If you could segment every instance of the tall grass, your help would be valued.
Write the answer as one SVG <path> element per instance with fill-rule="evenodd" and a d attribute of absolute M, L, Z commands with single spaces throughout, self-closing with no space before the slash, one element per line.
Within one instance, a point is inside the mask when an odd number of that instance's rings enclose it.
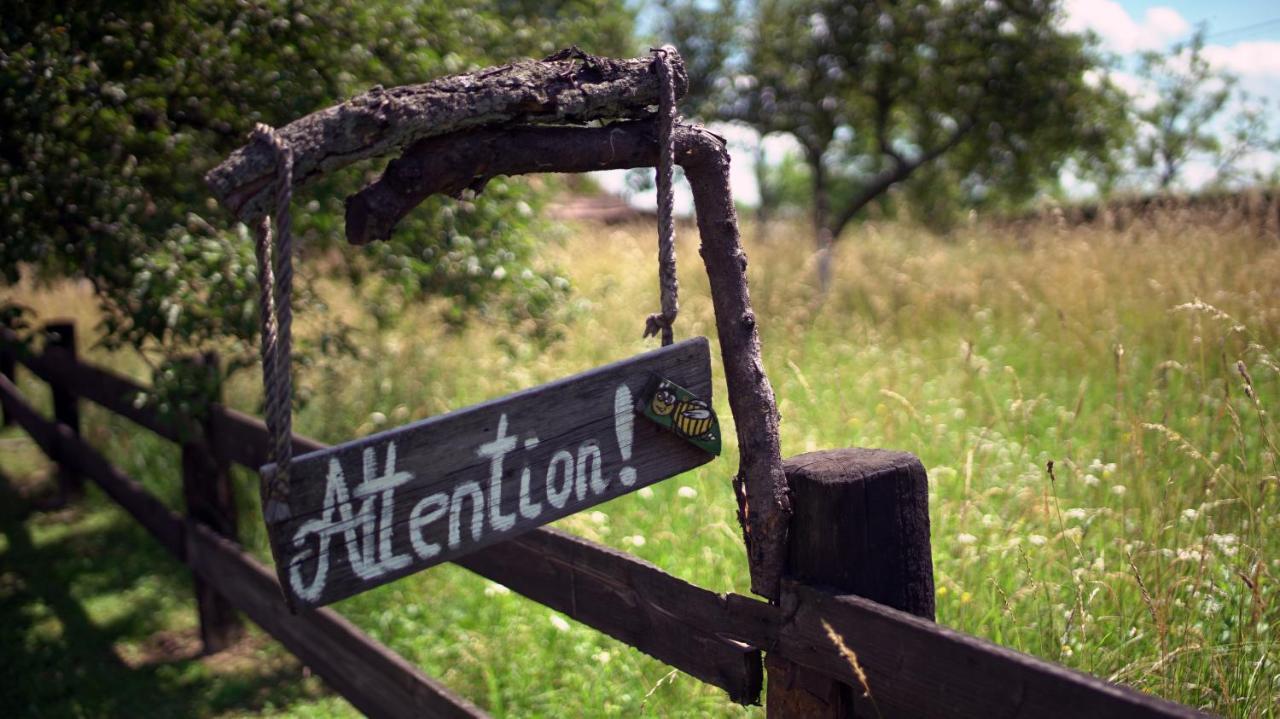
<path fill-rule="evenodd" d="M 939 622 L 1024 651 L 1229 716 L 1280 716 L 1280 608 L 1275 581 L 1280 577 L 1279 434 L 1272 416 L 1280 390 L 1280 243 L 1258 237 L 1255 227 L 1158 219 L 1121 230 L 1042 225 L 1002 230 L 976 223 L 942 239 L 903 225 L 865 225 L 844 238 L 836 251 L 833 289 L 825 298 L 814 291 L 808 241 L 798 227 L 777 227 L 749 246 L 752 298 L 760 318 L 766 365 L 781 404 L 784 454 L 851 445 L 903 449 L 919 454 L 928 469 Z M 530 346 L 519 329 L 482 321 L 459 333 L 436 322 L 430 309 L 411 310 L 393 329 L 377 333 L 344 287 L 327 286 L 328 315 L 298 310 L 301 332 L 339 317 L 362 325 L 362 357 L 327 359 L 299 380 L 310 401 L 295 419 L 297 430 L 335 442 L 537 384 L 644 350 L 643 319 L 658 304 L 653 229 L 587 227 L 546 249 L 546 258 L 567 267 L 577 288 L 560 343 Z M 446 565 L 340 603 L 338 609 L 406 657 L 499 716 L 757 714 L 732 705 L 713 689 L 485 580 Z M 747 574 L 729 481 L 737 460 L 719 367 L 716 400 L 729 441 L 722 460 L 560 522 L 569 530 L 628 551 L 712 590 L 747 592 Z M 95 413 L 93 438 L 131 472 L 177 503 L 173 451 Z M 680 237 L 682 297 L 676 336 L 715 335 L 713 311 L 691 228 Z M 66 288 L 19 297 L 45 312 L 91 318 L 82 290 Z M 346 712 L 339 701 L 300 694 L 276 713 Z M 246 375 L 228 389 L 231 403 L 253 410 L 259 396 L 255 378 Z M 245 536 L 261 548 L 260 520 L 246 504 Z"/>

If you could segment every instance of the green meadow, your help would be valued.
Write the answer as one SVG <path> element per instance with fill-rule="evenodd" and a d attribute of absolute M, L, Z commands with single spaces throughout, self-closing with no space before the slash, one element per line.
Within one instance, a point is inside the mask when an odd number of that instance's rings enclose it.
<path fill-rule="evenodd" d="M 800 225 L 744 229 L 767 369 L 780 403 L 784 454 L 853 446 L 909 450 L 928 467 L 938 622 L 1007 646 L 1232 718 L 1280 716 L 1280 435 L 1273 414 L 1280 402 L 1280 243 L 1238 218 L 1167 214 L 1114 230 L 1057 223 L 997 226 L 977 221 L 942 238 L 906 224 L 865 223 L 837 244 L 831 292 L 817 293 L 807 230 Z M 0 646 L 0 714 L 7 716 L 352 716 L 355 711 L 260 631 L 221 656 L 200 657 L 189 575 L 99 491 L 66 510 L 43 511 L 52 469 L 18 429 L 0 430 Z M 459 329 L 438 321 L 440 307 L 410 307 L 393 326 L 379 328 L 345 287 L 321 283 L 325 307 L 297 307 L 297 333 L 316 332 L 336 320 L 355 326 L 360 356 L 323 358 L 297 378 L 305 403 L 294 419 L 296 430 L 329 442 L 343 441 L 591 368 L 655 346 L 640 339 L 646 313 L 658 309 L 654 228 L 580 225 L 547 240 L 542 259 L 563 269 L 575 288 L 557 342 L 531 343 L 529 328 L 482 320 Z M 734 706 L 719 691 L 463 569 L 443 565 L 342 602 L 335 607 L 374 637 L 497 716 L 759 716 L 760 708 Z M 559 522 L 568 531 L 625 550 L 711 590 L 747 593 L 747 571 L 730 483 L 738 459 L 718 357 L 711 300 L 692 227 L 680 234 L 681 311 L 675 334 L 711 338 L 726 451 L 718 461 Z M 177 448 L 95 407 L 84 408 L 85 435 L 123 469 L 175 507 L 181 506 Z M 91 348 L 96 310 L 86 286 L 6 289 L 45 318 L 76 317 L 86 358 L 150 379 L 139 358 Z M 253 475 L 240 472 L 242 540 L 266 557 Z M 246 370 L 227 386 L 228 404 L 257 413 L 260 390 L 255 372 Z M 20 369 L 20 388 L 47 411 L 48 389 Z"/>

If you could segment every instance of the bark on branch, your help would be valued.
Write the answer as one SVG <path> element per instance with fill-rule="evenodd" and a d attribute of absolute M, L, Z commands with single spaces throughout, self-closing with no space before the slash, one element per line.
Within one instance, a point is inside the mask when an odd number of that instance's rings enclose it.
<path fill-rule="evenodd" d="M 735 482 L 754 592 L 775 600 L 784 564 L 790 504 L 782 468 L 776 402 L 761 359 L 759 335 L 747 288 L 747 258 L 741 246 L 736 213 L 729 185 L 729 156 L 722 139 L 700 127 L 681 124 L 674 127 L 675 156 L 691 186 L 702 244 L 701 253 L 708 273 L 728 391 L 740 449 L 740 467 Z M 433 193 L 454 194 L 465 188 L 480 189 L 492 176 L 545 172 L 571 172 L 653 166 L 657 158 L 656 126 L 650 121 L 632 121 L 596 128 L 526 127 L 475 130 L 418 142 L 389 165 L 382 178 L 347 200 L 347 240 L 357 244 L 387 237 L 401 218 Z"/>
<path fill-rule="evenodd" d="M 294 187 L 363 159 L 394 153 L 421 139 L 479 127 L 523 123 L 578 124 L 601 119 L 627 119 L 645 117 L 658 101 L 659 85 L 652 58 L 614 59 L 591 56 L 572 47 L 542 61 L 525 61 L 472 73 L 452 76 L 421 84 L 385 89 L 377 87 L 344 103 L 307 115 L 279 129 L 280 136 L 294 149 Z M 269 211 L 268 189 L 275 171 L 274 155 L 264 146 L 251 142 L 233 153 L 204 177 L 215 197 L 241 220 L 249 221 Z M 673 76 L 677 98 L 687 91 L 688 79 L 680 55 L 672 53 Z"/>

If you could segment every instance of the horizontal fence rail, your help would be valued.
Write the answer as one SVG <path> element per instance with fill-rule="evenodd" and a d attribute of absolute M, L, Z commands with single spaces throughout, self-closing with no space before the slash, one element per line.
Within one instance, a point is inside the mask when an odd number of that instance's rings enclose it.
<path fill-rule="evenodd" d="M 852 687 L 859 716 L 1035 717 L 1073 715 L 1095 717 L 1203 717 L 1196 710 L 987 642 L 860 597 L 790 580 L 784 583 L 781 605 L 703 589 L 626 554 L 547 527 L 456 560 L 458 564 L 628 644 L 729 693 L 738 702 L 758 702 L 762 684 L 762 650 Z M 281 642 L 363 712 L 377 716 L 483 716 L 480 711 L 327 608 L 290 616 L 273 573 L 233 542 L 173 512 L 114 467 L 69 428 L 38 416 L 7 379 L 0 378 L 0 398 L 6 417 L 20 424 L 53 460 L 94 480 L 182 561 Z M 41 378 L 177 442 L 181 433 L 135 399 L 146 388 L 121 375 L 80 362 L 63 349 L 49 348 L 40 356 L 16 351 L 17 359 Z M 208 422 L 214 454 L 255 470 L 267 462 L 268 434 L 260 419 L 214 404 Z M 864 697 L 856 670 L 830 637 L 833 632 L 854 653 L 865 675 L 871 696 Z M 295 452 L 314 451 L 327 445 L 295 435 Z M 14 337 L 0 333 L 0 348 Z"/>
<path fill-rule="evenodd" d="M 550 528 L 540 528 L 461 559 L 458 564 L 644 652 L 700 680 L 723 689 L 736 703 L 758 703 L 764 679 L 760 650 L 680 619 L 679 604 L 666 599 L 698 597 L 703 603 L 719 603 L 718 594 L 688 583 L 636 558 Z M 180 430 L 135 399 L 149 389 L 112 371 L 79 362 L 61 348 L 48 348 L 41 355 L 19 354 L 18 360 L 44 381 L 65 388 L 170 440 L 180 441 Z M 209 420 L 210 447 L 216 455 L 255 471 L 269 461 L 270 436 L 263 420 L 220 405 L 212 405 Z M 326 448 L 326 444 L 294 434 L 295 455 Z M 644 582 L 660 582 L 662 591 L 651 593 L 660 600 L 645 599 Z M 12 334 L 0 334 L 0 340 L 15 340 Z"/>
<path fill-rule="evenodd" d="M 483 712 L 368 636 L 332 609 L 322 609 L 291 616 L 284 604 L 274 573 L 233 543 L 197 523 L 185 521 L 137 483 L 107 462 L 98 452 L 66 427 L 40 417 L 7 378 L 0 377 L 0 400 L 9 416 L 24 429 L 50 458 L 91 479 L 138 521 L 166 548 L 278 640 L 361 711 L 372 716 L 389 717 L 434 716 L 445 717 L 484 717 Z"/>

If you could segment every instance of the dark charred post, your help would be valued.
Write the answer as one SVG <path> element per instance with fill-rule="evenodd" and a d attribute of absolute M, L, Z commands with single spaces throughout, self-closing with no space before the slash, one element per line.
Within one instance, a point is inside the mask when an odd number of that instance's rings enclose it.
<path fill-rule="evenodd" d="M 214 439 L 211 424 L 206 418 L 181 445 L 183 489 L 188 521 L 200 523 L 233 542 L 237 540 L 237 516 L 228 462 L 213 453 Z M 243 631 L 241 620 L 231 603 L 214 589 L 214 585 L 197 576 L 194 585 L 203 647 L 206 654 L 216 653 L 235 643 Z M 216 355 L 210 353 L 188 361 L 216 380 L 218 365 Z M 220 402 L 221 397 L 212 397 L 211 401 Z"/>
<path fill-rule="evenodd" d="M 59 385 L 51 385 L 55 422 L 68 426 L 75 435 L 80 435 L 80 416 L 77 396 Z M 74 360 L 76 356 L 75 328 L 71 321 L 49 323 L 45 325 L 46 351 L 51 349 L 63 352 L 69 359 Z M 58 469 L 59 489 L 63 500 L 73 500 L 82 497 L 84 493 L 84 479 L 80 474 L 65 466 Z"/>
<path fill-rule="evenodd" d="M 871 449 L 846 449 L 808 453 L 784 460 L 783 466 L 790 487 L 793 512 L 787 554 L 787 578 L 806 584 L 817 585 L 856 595 L 933 621 L 935 614 L 926 471 L 920 461 L 910 453 Z M 769 717 L 828 717 L 875 716 L 877 712 L 860 687 L 852 687 L 772 654 L 765 659 L 768 676 L 767 713 Z M 795 598 L 783 597 L 784 610 Z"/>

